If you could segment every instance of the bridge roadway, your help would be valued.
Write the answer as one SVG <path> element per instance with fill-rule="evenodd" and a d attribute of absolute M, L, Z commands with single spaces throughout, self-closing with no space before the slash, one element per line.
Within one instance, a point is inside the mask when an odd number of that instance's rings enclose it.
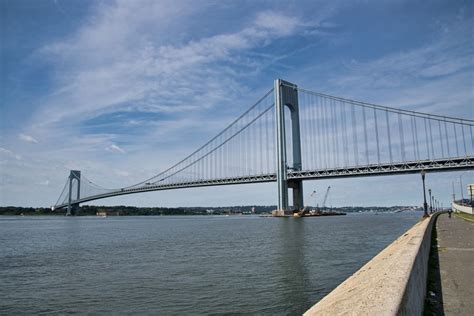
<path fill-rule="evenodd" d="M 374 164 L 363 166 L 357 166 L 331 169 L 309 170 L 295 171 L 291 169 L 288 173 L 288 179 L 301 179 L 305 180 L 335 178 L 358 177 L 417 173 L 423 170 L 431 172 L 453 171 L 474 168 L 474 156 L 456 158 L 414 161 L 395 163 Z M 201 187 L 219 185 L 227 185 L 253 183 L 276 182 L 276 173 L 264 174 L 206 180 L 200 180 L 174 183 L 170 184 L 161 184 L 122 188 L 101 194 L 90 196 L 76 200 L 70 201 L 74 204 L 78 204 L 104 198 L 124 195 L 145 192 L 167 190 L 184 188 Z M 69 204 L 65 203 L 56 206 L 55 208 L 59 209 L 67 206 Z"/>

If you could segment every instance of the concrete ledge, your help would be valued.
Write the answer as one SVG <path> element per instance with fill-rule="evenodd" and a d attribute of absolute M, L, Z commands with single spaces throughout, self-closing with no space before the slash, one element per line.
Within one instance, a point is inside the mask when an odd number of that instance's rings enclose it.
<path fill-rule="evenodd" d="M 430 217 L 422 219 L 404 234 L 387 247 L 370 261 L 305 313 L 306 316 L 313 315 L 421 315 L 423 311 L 426 287 L 429 254 L 431 246 L 431 235 L 433 224 L 439 213 Z"/>
<path fill-rule="evenodd" d="M 452 210 L 455 212 L 461 212 L 469 214 L 474 214 L 473 212 L 473 208 L 472 207 L 460 205 L 454 202 L 452 202 Z"/>

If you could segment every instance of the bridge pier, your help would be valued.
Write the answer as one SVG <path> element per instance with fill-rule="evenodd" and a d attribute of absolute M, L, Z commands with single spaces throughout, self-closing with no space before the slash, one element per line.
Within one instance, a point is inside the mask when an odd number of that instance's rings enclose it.
<path fill-rule="evenodd" d="M 300 171 L 302 167 L 301 158 L 301 144 L 300 135 L 299 112 L 297 85 L 278 79 L 274 83 L 275 108 L 276 122 L 276 150 L 278 198 L 278 204 L 276 212 L 274 212 L 274 216 L 284 216 L 287 211 L 298 211 L 303 208 L 303 187 L 302 180 L 288 180 L 287 176 L 289 169 L 295 171 Z M 285 116 L 285 106 L 289 108 L 291 116 L 291 132 L 293 164 L 290 168 L 287 162 L 286 139 Z M 293 198 L 293 209 L 289 208 L 288 189 L 292 188 Z"/>
<path fill-rule="evenodd" d="M 66 216 L 73 216 L 78 214 L 80 207 L 79 203 L 75 203 L 77 204 L 71 204 L 67 206 L 67 211 Z"/>
<path fill-rule="evenodd" d="M 75 203 L 74 204 L 72 194 L 73 196 L 73 181 L 76 180 L 77 184 L 76 195 L 76 199 L 77 201 L 80 197 L 80 191 L 81 175 L 81 171 L 77 170 L 72 170 L 70 171 L 69 180 L 69 191 L 68 200 L 67 211 L 66 216 L 76 215 L 79 208 L 79 203 Z"/>

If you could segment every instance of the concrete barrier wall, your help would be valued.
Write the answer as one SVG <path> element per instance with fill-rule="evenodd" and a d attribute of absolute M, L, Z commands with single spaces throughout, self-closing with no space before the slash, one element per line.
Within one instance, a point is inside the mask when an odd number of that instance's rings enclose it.
<path fill-rule="evenodd" d="M 452 210 L 456 212 L 462 212 L 470 214 L 473 214 L 473 208 L 471 207 L 459 205 L 453 202 L 452 203 Z"/>
<path fill-rule="evenodd" d="M 432 227 L 439 213 L 433 215 L 429 218 L 422 219 L 409 230 L 401 236 L 345 281 L 305 313 L 306 316 L 315 315 L 421 315 L 423 311 L 426 287 L 429 254 L 431 246 L 431 237 Z"/>

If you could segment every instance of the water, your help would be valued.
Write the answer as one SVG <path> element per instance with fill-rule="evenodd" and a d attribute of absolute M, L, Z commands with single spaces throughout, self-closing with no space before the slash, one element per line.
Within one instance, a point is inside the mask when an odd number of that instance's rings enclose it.
<path fill-rule="evenodd" d="M 240 313 L 249 314 L 301 314 L 419 220 L 421 213 L 391 214 L 351 214 L 344 216 L 296 219 L 264 218 L 253 216 L 113 217 L 102 218 L 90 217 L 0 217 L 0 314 L 91 313 L 95 314 L 140 313 L 171 315 Z"/>

